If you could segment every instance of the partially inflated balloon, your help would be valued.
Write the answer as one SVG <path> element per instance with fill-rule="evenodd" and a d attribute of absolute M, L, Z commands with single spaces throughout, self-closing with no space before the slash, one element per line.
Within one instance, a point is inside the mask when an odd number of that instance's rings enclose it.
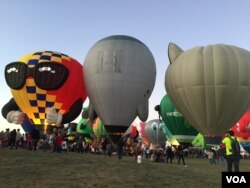
<path fill-rule="evenodd" d="M 37 125 L 48 125 L 46 118 L 48 107 L 54 107 L 55 112 L 63 115 L 62 123 L 68 123 L 76 118 L 80 113 L 82 109 L 82 104 L 86 98 L 86 93 L 83 78 L 83 68 L 81 64 L 74 59 L 62 53 L 51 51 L 37 51 L 39 52 L 30 53 L 19 59 L 19 61 L 8 64 L 5 69 L 5 76 L 7 84 L 11 88 L 11 92 L 17 105 L 28 117 L 32 124 Z"/>
<path fill-rule="evenodd" d="M 164 131 L 164 127 L 165 125 L 161 123 L 158 119 L 154 119 L 156 120 L 150 120 L 150 121 L 146 123 L 145 130 L 145 134 L 146 132 L 147 137 L 150 141 L 151 143 L 155 145 L 159 145 L 161 146 L 165 144 L 166 142 L 166 133 Z"/>
<path fill-rule="evenodd" d="M 205 139 L 203 135 L 199 133 L 194 139 L 191 144 L 195 147 L 200 147 L 204 148 L 205 146 Z"/>
<path fill-rule="evenodd" d="M 124 134 L 122 135 L 123 137 L 128 136 L 132 137 L 130 138 L 136 139 L 137 138 L 139 133 L 137 129 L 136 124 L 131 124 Z"/>
<path fill-rule="evenodd" d="M 140 128 L 139 133 L 142 139 L 142 141 L 145 145 L 149 146 L 151 142 L 150 141 L 146 134 L 145 130 L 146 124 L 145 122 L 140 122 Z"/>
<path fill-rule="evenodd" d="M 244 149 L 250 151 L 250 111 L 248 108 L 248 110 L 239 120 L 231 129 L 234 131 L 235 136 L 239 138 L 241 144 Z"/>
<path fill-rule="evenodd" d="M 93 128 L 94 134 L 97 138 L 102 137 L 106 135 L 107 135 L 106 130 L 101 120 L 99 119 L 101 118 L 96 118 L 93 124 Z"/>
<path fill-rule="evenodd" d="M 192 142 L 192 145 L 195 147 L 209 148 L 209 147 L 221 144 L 221 140 L 223 140 L 223 137 L 221 136 L 213 136 L 209 135 L 205 136 L 199 133 Z"/>
<path fill-rule="evenodd" d="M 250 78 L 249 74 L 250 70 L 250 52 L 241 48 L 224 44 L 210 45 L 203 47 L 196 47 L 184 52 L 179 47 L 174 44 L 170 44 L 168 51 L 169 58 L 171 63 L 168 67 L 165 78 L 165 85 L 167 93 L 178 110 L 187 120 L 191 124 L 201 133 L 207 135 L 207 134 L 220 135 L 230 128 L 246 111 L 250 103 Z"/>
<path fill-rule="evenodd" d="M 89 118 L 93 117 L 93 112 L 96 111 L 98 116 L 104 124 L 108 132 L 113 132 L 124 133 L 138 115 L 143 122 L 148 118 L 148 100 L 153 90 L 156 76 L 156 66 L 153 56 L 147 46 L 140 41 L 130 36 L 117 35 L 113 36 L 107 37 L 99 41 L 91 48 L 86 57 L 84 62 L 86 86 L 90 102 Z"/>
<path fill-rule="evenodd" d="M 91 123 L 89 119 L 85 119 L 83 117 L 77 125 L 77 133 L 85 137 L 91 137 L 92 134 L 94 134 L 93 127 L 92 129 Z"/>
<path fill-rule="evenodd" d="M 168 95 L 165 95 L 162 99 L 160 105 L 160 114 L 162 117 L 163 121 L 170 131 L 178 141 L 179 142 L 186 142 L 191 143 L 192 141 L 198 133 L 196 129 L 186 121 L 186 120 L 183 116 L 175 107 L 171 101 Z"/>
<path fill-rule="evenodd" d="M 239 120 L 232 128 L 232 129 L 234 132 L 235 136 L 242 138 L 244 140 L 249 140 L 250 142 L 250 110 L 248 110 Z"/>
<path fill-rule="evenodd" d="M 175 137 L 170 131 L 166 125 L 161 127 L 163 127 L 163 132 L 166 134 L 167 140 L 171 145 L 180 145 L 180 144 Z"/>

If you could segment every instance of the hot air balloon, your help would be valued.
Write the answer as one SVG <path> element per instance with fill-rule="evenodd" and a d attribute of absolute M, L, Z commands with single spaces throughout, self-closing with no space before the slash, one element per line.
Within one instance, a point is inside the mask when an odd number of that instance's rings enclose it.
<path fill-rule="evenodd" d="M 167 143 L 165 143 L 169 145 L 169 146 L 173 145 L 177 146 L 180 145 L 180 144 L 174 136 L 170 131 L 166 125 L 161 127 L 164 129 L 163 130 L 163 131 L 165 134 L 167 139 Z"/>
<path fill-rule="evenodd" d="M 231 128 L 234 132 L 236 137 L 238 137 L 240 141 L 241 146 L 245 149 L 245 150 L 250 151 L 250 110 L 249 108 L 246 112 L 232 128 Z"/>
<path fill-rule="evenodd" d="M 194 139 L 191 144 L 195 147 L 199 147 L 204 148 L 205 146 L 205 139 L 203 135 L 199 133 Z"/>
<path fill-rule="evenodd" d="M 156 71 L 156 66 L 153 56 L 147 46 L 135 38 L 129 36 L 119 35 L 114 35 L 102 39 L 95 44 L 89 51 L 84 61 L 84 65 L 85 73 L 84 77 L 90 102 L 89 115 L 90 119 L 93 120 L 93 115 L 95 111 L 104 124 L 107 131 L 111 133 L 124 133 L 138 115 L 142 121 L 146 121 L 148 116 L 148 101 L 155 85 Z M 112 140 L 112 135 L 110 134 L 111 138 Z"/>
<path fill-rule="evenodd" d="M 93 127 L 94 134 L 97 138 L 102 137 L 107 135 L 106 129 L 105 128 L 101 120 L 99 119 L 101 118 L 96 118 L 94 121 L 93 125 L 92 129 Z"/>
<path fill-rule="evenodd" d="M 5 78 L 8 85 L 11 89 L 13 99 L 3 107 L 2 112 L 3 116 L 11 123 L 21 123 L 23 119 L 21 117 L 22 113 L 26 114 L 31 123 L 35 125 L 47 126 L 48 124 L 61 126 L 59 125 L 70 122 L 79 116 L 82 109 L 82 105 L 86 98 L 86 93 L 83 78 L 83 67 L 79 62 L 67 55 L 58 52 L 50 51 L 38 51 L 26 55 L 16 62 L 8 64 L 5 68 Z M 18 112 L 19 108 L 22 112 Z"/>
<path fill-rule="evenodd" d="M 136 124 L 131 124 L 129 127 L 122 136 L 125 137 L 125 136 L 129 136 L 134 139 L 135 139 L 139 136 L 139 132 L 138 132 Z"/>
<path fill-rule="evenodd" d="M 164 127 L 166 126 L 157 119 L 155 119 L 147 122 L 145 128 L 145 132 L 148 138 L 152 144 L 160 146 L 165 145 L 166 141 L 166 133 L 164 131 Z"/>
<path fill-rule="evenodd" d="M 183 143 L 191 143 L 192 141 L 198 133 L 196 129 L 186 121 L 186 120 L 183 116 L 175 107 L 171 101 L 168 95 L 165 95 L 162 99 L 160 105 L 160 114 L 161 116 L 163 121 L 170 131 L 174 136 L 177 140 L 178 142 Z"/>
<path fill-rule="evenodd" d="M 170 63 L 167 69 L 165 77 L 165 87 L 168 95 L 175 106 L 188 122 L 196 128 L 196 130 L 205 135 L 221 135 L 233 125 L 245 112 L 249 106 L 250 100 L 250 78 L 249 74 L 250 70 L 250 52 L 241 48 L 234 46 L 222 44 L 210 45 L 203 47 L 196 47 L 186 51 L 185 52 L 176 45 L 172 43 L 169 45 L 168 52 Z"/>
<path fill-rule="evenodd" d="M 217 146 L 220 145 L 223 138 L 223 136 L 213 136 L 205 135 L 205 136 L 199 133 L 194 139 L 191 144 L 195 147 L 210 148 L 213 146 Z"/>
<path fill-rule="evenodd" d="M 85 137 L 92 138 L 92 135 L 94 135 L 94 133 L 93 129 L 91 125 L 91 123 L 89 119 L 83 119 L 85 118 L 81 119 L 77 125 L 77 134 L 82 135 L 80 136 Z"/>
<path fill-rule="evenodd" d="M 146 134 L 145 129 L 146 123 L 144 122 L 140 122 L 139 127 L 140 125 L 140 128 L 139 133 L 142 139 L 142 143 L 143 143 L 148 146 L 149 146 L 151 142 L 150 141 Z"/>

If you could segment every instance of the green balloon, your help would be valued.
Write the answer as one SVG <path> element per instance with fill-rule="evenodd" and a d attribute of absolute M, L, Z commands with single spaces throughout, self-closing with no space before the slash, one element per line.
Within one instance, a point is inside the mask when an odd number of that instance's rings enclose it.
<path fill-rule="evenodd" d="M 77 133 L 84 134 L 94 134 L 94 132 L 90 124 L 88 119 L 85 119 L 83 117 L 77 125 Z"/>
<path fill-rule="evenodd" d="M 198 133 L 198 132 L 193 126 L 189 124 L 183 116 L 175 107 L 171 101 L 168 95 L 165 95 L 162 99 L 160 105 L 160 114 L 162 118 L 163 121 L 170 131 L 174 136 L 177 140 L 179 142 L 186 142 L 191 143 L 192 141 Z"/>
<path fill-rule="evenodd" d="M 107 135 L 106 129 L 105 129 L 104 125 L 100 119 L 101 118 L 96 118 L 96 119 L 93 124 L 93 128 L 94 134 L 96 137 L 101 137 Z"/>
<path fill-rule="evenodd" d="M 205 146 L 205 140 L 203 135 L 199 133 L 192 142 L 192 145 L 195 147 L 200 147 L 204 148 Z"/>

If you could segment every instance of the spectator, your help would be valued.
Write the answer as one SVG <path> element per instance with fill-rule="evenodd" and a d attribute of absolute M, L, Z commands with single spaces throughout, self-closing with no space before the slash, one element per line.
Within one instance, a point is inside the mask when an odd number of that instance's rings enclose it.
<path fill-rule="evenodd" d="M 186 167 L 188 166 L 185 164 L 184 153 L 184 149 L 182 145 L 179 145 L 177 149 L 178 161 L 178 167 L 180 164 L 181 159 L 185 168 Z"/>
<path fill-rule="evenodd" d="M 218 162 L 221 166 L 225 166 L 225 162 L 226 150 L 225 146 L 222 144 L 221 143 L 220 147 L 217 152 L 218 158 Z"/>
<path fill-rule="evenodd" d="M 32 132 L 32 138 L 33 150 L 36 151 L 37 150 L 38 142 L 40 138 L 40 133 L 39 128 L 37 125 L 34 130 Z"/>
<path fill-rule="evenodd" d="M 49 139 L 50 135 L 47 131 L 43 136 L 43 151 L 47 151 L 47 150 L 49 147 Z"/>
<path fill-rule="evenodd" d="M 32 150 L 32 135 L 33 134 L 29 133 L 27 135 L 27 148 L 28 150 Z"/>
<path fill-rule="evenodd" d="M 235 172 L 239 172 L 239 168 L 240 156 L 236 155 L 233 155 L 232 151 L 231 142 L 232 144 L 232 139 L 236 139 L 238 138 L 234 137 L 234 132 L 235 131 L 231 130 L 227 132 L 226 131 L 224 139 L 222 140 L 222 144 L 225 144 L 226 148 L 226 152 L 227 166 L 227 170 L 228 172 L 232 172 L 232 169 L 234 165 L 234 170 Z"/>
<path fill-rule="evenodd" d="M 58 132 L 55 139 L 56 149 L 57 152 L 60 153 L 62 152 L 62 146 L 63 138 L 60 132 Z"/>
<path fill-rule="evenodd" d="M 17 129 L 16 138 L 16 144 L 15 145 L 16 149 L 17 149 L 21 141 L 21 138 L 22 136 L 20 132 L 20 129 Z"/>
<path fill-rule="evenodd" d="M 171 164 L 172 162 L 172 160 L 174 156 L 174 153 L 171 146 L 167 146 L 165 156 L 165 161 L 167 164 L 169 160 L 170 162 Z"/>
<path fill-rule="evenodd" d="M 49 145 L 51 150 L 51 153 L 55 152 L 55 147 L 56 149 L 55 144 L 55 139 L 56 137 L 54 131 L 51 135 L 50 133 L 49 141 Z"/>
<path fill-rule="evenodd" d="M 9 146 L 11 150 L 13 147 L 16 148 L 16 129 L 13 129 L 10 133 L 10 146 Z"/>
<path fill-rule="evenodd" d="M 121 159 L 123 154 L 123 146 L 124 144 L 123 137 L 121 137 L 118 142 L 117 145 L 117 146 L 118 159 Z"/>

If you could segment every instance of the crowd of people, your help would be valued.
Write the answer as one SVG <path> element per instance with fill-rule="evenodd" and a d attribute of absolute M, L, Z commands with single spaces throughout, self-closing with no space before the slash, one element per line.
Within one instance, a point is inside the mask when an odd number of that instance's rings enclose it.
<path fill-rule="evenodd" d="M 113 145 L 110 140 L 105 137 L 97 138 L 93 138 L 92 142 L 86 142 L 81 135 L 76 135 L 73 140 L 68 140 L 67 133 L 62 130 L 58 130 L 48 131 L 43 135 L 37 126 L 34 130 L 29 133 L 25 133 L 21 134 L 19 129 L 14 129 L 10 131 L 10 129 L 6 129 L 6 131 L 0 131 L 0 146 L 3 148 L 16 149 L 21 148 L 26 149 L 32 151 L 36 151 L 38 148 L 44 151 L 49 151 L 52 153 L 56 152 L 60 153 L 63 151 L 67 151 L 81 153 L 88 152 L 92 153 L 97 154 L 105 153 L 111 156 L 113 147 Z"/>
<path fill-rule="evenodd" d="M 123 137 L 115 144 L 106 136 L 97 138 L 97 137 L 92 138 L 91 142 L 87 142 L 81 135 L 75 135 L 73 140 L 69 140 L 66 133 L 59 129 L 59 130 L 48 132 L 41 134 L 38 127 L 35 127 L 33 132 L 21 134 L 20 129 L 16 129 L 3 131 L 0 134 L 0 143 L 2 148 L 16 149 L 21 148 L 33 151 L 40 149 L 44 151 L 50 151 L 51 153 L 72 152 L 83 153 L 102 154 L 110 156 L 117 153 L 118 159 L 122 159 L 122 156 L 133 156 L 136 158 L 139 156 L 143 158 L 150 158 L 151 161 L 156 162 L 162 162 L 172 164 L 175 158 L 178 165 L 183 164 L 184 167 L 188 167 L 184 158 L 191 157 L 195 158 L 198 157 L 207 158 L 211 164 L 219 164 L 225 166 L 227 160 L 228 167 L 228 171 L 232 171 L 232 167 L 234 165 L 235 171 L 239 171 L 239 164 L 240 156 L 234 156 L 230 150 L 230 136 L 234 137 L 232 131 L 228 133 L 229 135 L 221 142 L 219 149 L 210 148 L 203 151 L 199 150 L 189 150 L 182 145 L 174 146 L 167 144 L 161 147 L 157 146 L 151 147 L 143 144 L 141 140 L 133 140 L 129 137 Z"/>

